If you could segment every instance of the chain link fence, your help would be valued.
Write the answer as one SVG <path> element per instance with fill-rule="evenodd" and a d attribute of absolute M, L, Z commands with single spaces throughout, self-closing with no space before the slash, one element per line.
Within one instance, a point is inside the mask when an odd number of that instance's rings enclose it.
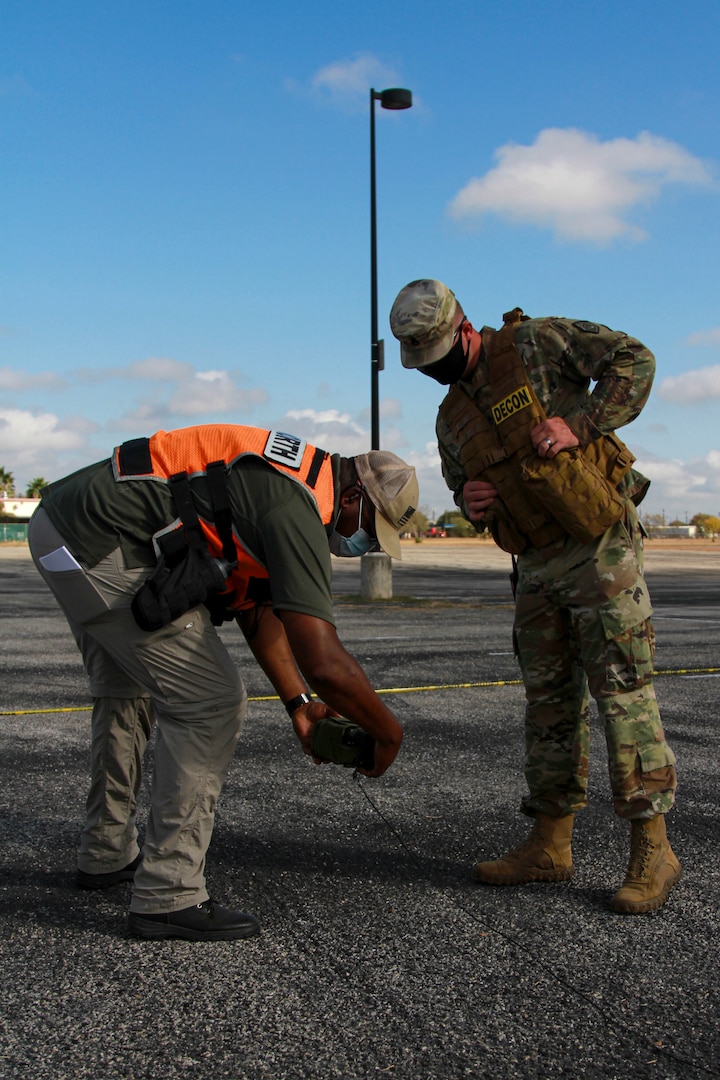
<path fill-rule="evenodd" d="M 28 537 L 28 523 L 14 523 L 0 522 L 0 542 L 16 541 L 26 542 Z"/>

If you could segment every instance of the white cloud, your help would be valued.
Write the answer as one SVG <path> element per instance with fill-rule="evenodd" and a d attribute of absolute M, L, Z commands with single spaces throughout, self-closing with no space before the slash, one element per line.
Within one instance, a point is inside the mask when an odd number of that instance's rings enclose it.
<path fill-rule="evenodd" d="M 455 505 L 452 493 L 447 486 L 441 472 L 441 465 L 437 442 L 433 440 L 426 443 L 420 452 L 403 455 L 409 463 L 415 467 L 419 486 L 421 508 L 425 509 L 432 517 L 438 516 L 445 511 L 454 509 Z"/>
<path fill-rule="evenodd" d="M 371 86 L 380 89 L 398 84 L 398 74 L 371 54 L 357 54 L 354 59 L 336 61 L 323 67 L 313 76 L 311 83 L 312 91 L 335 104 L 348 105 L 369 103 L 369 93 Z"/>
<path fill-rule="evenodd" d="M 75 450 L 85 445 L 87 427 L 60 420 L 52 413 L 38 413 L 17 409 L 0 409 L 0 461 L 17 475 L 18 470 L 30 471 L 54 459 L 56 455 Z"/>
<path fill-rule="evenodd" d="M 7 391 L 26 391 L 38 388 L 56 390 L 64 388 L 66 384 L 62 378 L 53 372 L 28 373 L 5 367 L 0 369 L 0 390 Z"/>
<path fill-rule="evenodd" d="M 422 454 L 415 463 L 417 467 L 440 469 L 441 464 L 441 460 L 437 442 L 434 440 L 425 443 Z"/>
<path fill-rule="evenodd" d="M 289 410 L 274 426 L 283 429 L 307 439 L 311 444 L 319 446 L 333 453 L 337 453 L 347 456 L 367 452 L 370 442 L 369 432 L 351 414 L 334 409 L 321 410 L 307 409 Z"/>
<path fill-rule="evenodd" d="M 597 136 L 575 129 L 550 128 L 541 132 L 532 146 L 509 144 L 502 147 L 494 154 L 499 164 L 482 177 L 472 179 L 452 200 L 448 212 L 458 220 L 494 213 L 512 222 L 526 223 L 552 229 L 559 239 L 605 244 L 620 237 L 643 238 L 643 231 L 627 219 L 631 211 L 656 199 L 665 185 L 672 183 L 712 187 L 714 178 L 709 166 L 677 144 L 646 132 L 640 133 L 635 139 L 619 138 L 602 142 Z"/>
<path fill-rule="evenodd" d="M 192 376 L 193 366 L 188 362 L 178 361 L 170 358 L 154 357 L 149 357 L 143 360 L 133 362 L 122 369 L 110 369 L 110 374 L 115 377 L 119 375 L 146 380 L 171 381 Z"/>
<path fill-rule="evenodd" d="M 84 384 L 97 384 L 115 380 L 137 379 L 145 381 L 172 382 L 192 376 L 194 369 L 191 363 L 167 358 L 151 356 L 141 360 L 131 362 L 125 365 L 87 368 L 80 368 L 71 373 L 75 380 Z"/>
<path fill-rule="evenodd" d="M 214 370 L 208 370 L 206 371 L 198 371 L 195 376 L 195 378 L 201 381 L 210 383 L 221 384 L 226 380 L 227 376 L 224 371 Z"/>
<path fill-rule="evenodd" d="M 353 424 L 350 414 L 341 412 L 335 409 L 329 409 L 320 411 L 309 408 L 296 410 L 289 410 L 286 415 L 292 419 L 301 420 L 307 420 L 320 427 L 324 425 L 340 425 L 344 426 Z"/>
<path fill-rule="evenodd" d="M 181 380 L 167 401 L 167 409 L 173 414 L 183 417 L 199 417 L 207 414 L 218 416 L 245 414 L 252 412 L 255 406 L 269 401 L 269 394 L 265 389 L 259 388 L 246 389 L 238 386 L 230 375 L 223 371 L 195 372 L 191 378 Z"/>
<path fill-rule="evenodd" d="M 656 508 L 665 509 L 673 518 L 688 512 L 692 517 L 695 513 L 704 512 L 717 513 L 717 505 L 720 492 L 720 451 L 713 450 L 702 457 L 688 462 L 660 459 L 652 455 L 639 456 L 635 467 L 652 481 L 647 500 L 641 505 L 641 511 L 654 512 Z"/>
<path fill-rule="evenodd" d="M 146 400 L 125 411 L 122 415 L 108 419 L 103 426 L 105 430 L 112 433 L 120 441 L 132 437 L 143 435 L 148 435 L 153 431 L 160 429 L 167 429 L 174 426 L 169 417 L 166 401 Z"/>
<path fill-rule="evenodd" d="M 402 416 L 402 407 L 400 401 L 395 398 L 381 398 L 379 405 L 379 414 L 381 419 L 388 419 Z"/>
<path fill-rule="evenodd" d="M 656 391 L 659 397 L 678 403 L 689 404 L 720 398 L 720 364 L 685 372 L 679 375 L 665 377 L 661 382 Z"/>
<path fill-rule="evenodd" d="M 359 414 L 360 420 L 348 413 L 335 410 L 298 409 L 289 411 L 275 426 L 300 436 L 330 452 L 350 456 L 369 452 L 370 447 L 369 410 L 364 410 Z M 420 505 L 431 507 L 438 513 L 453 507 L 453 500 L 441 474 L 439 453 L 436 441 L 428 442 L 420 452 L 409 448 L 406 440 L 399 428 L 384 423 L 381 429 L 381 449 L 393 451 L 416 469 L 420 491 Z M 390 413 L 395 411 L 391 404 Z"/>
<path fill-rule="evenodd" d="M 686 340 L 686 344 L 691 347 L 703 346 L 720 347 L 720 327 L 716 327 L 705 331 L 698 331 L 688 336 Z"/>
<path fill-rule="evenodd" d="M 215 417 L 251 413 L 255 406 L 267 403 L 270 396 L 267 390 L 260 388 L 245 388 L 238 384 L 238 377 L 222 370 L 196 371 L 191 363 L 165 358 L 152 357 L 121 367 L 100 369 L 80 380 L 100 382 L 120 379 L 125 383 L 129 379 L 160 383 L 153 395 L 144 387 L 138 390 L 138 399 L 142 395 L 142 401 L 128 409 L 121 417 L 113 419 L 108 426 L 113 430 L 124 430 L 131 426 L 154 424 L 165 427 L 173 423 L 173 417 L 186 418 Z M 121 400 L 128 396 L 126 389 Z"/>

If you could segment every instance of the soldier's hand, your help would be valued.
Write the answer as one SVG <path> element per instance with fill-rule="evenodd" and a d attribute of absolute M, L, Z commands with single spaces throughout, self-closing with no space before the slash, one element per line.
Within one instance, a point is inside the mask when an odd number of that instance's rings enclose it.
<path fill-rule="evenodd" d="M 374 753 L 374 769 L 357 769 L 363 775 L 371 777 L 379 777 L 388 769 L 395 759 L 402 743 L 403 732 L 399 725 L 393 725 L 393 730 L 389 733 L 387 738 L 380 739 L 376 738 Z"/>
<path fill-rule="evenodd" d="M 579 444 L 577 437 L 565 421 L 558 417 L 550 417 L 538 424 L 531 432 L 532 442 L 539 456 L 543 458 L 552 458 L 562 450 L 576 448 Z"/>
<path fill-rule="evenodd" d="M 292 722 L 295 733 L 301 744 L 304 754 L 313 757 L 313 761 L 317 764 L 327 763 L 312 755 L 311 744 L 313 729 L 319 720 L 339 715 L 322 701 L 314 700 L 296 709 L 292 716 Z"/>
<path fill-rule="evenodd" d="M 493 484 L 487 481 L 479 480 L 470 480 L 463 485 L 463 495 L 471 521 L 481 521 L 485 512 L 493 503 L 497 495 L 497 491 Z"/>

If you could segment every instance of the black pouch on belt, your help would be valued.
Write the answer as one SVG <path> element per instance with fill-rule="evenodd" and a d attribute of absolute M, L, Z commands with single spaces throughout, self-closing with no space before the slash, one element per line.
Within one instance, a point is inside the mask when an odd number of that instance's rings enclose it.
<path fill-rule="evenodd" d="M 130 606 L 136 622 L 140 628 L 148 632 L 160 629 L 225 588 L 225 576 L 217 561 L 206 552 L 188 546 L 183 557 L 171 565 L 162 560 L 154 572 L 145 582 L 134 596 Z"/>
<path fill-rule="evenodd" d="M 227 575 L 237 565 L 232 540 L 230 506 L 225 477 L 226 466 L 222 460 L 208 464 L 206 471 L 216 522 L 223 544 L 223 560 L 212 557 L 206 546 L 193 500 L 187 473 L 181 472 L 170 477 L 170 484 L 182 527 L 166 533 L 158 542 L 162 554 L 156 569 L 140 588 L 132 600 L 131 609 L 136 622 L 141 629 L 150 632 L 162 628 L 191 609 L 222 592 L 227 588 Z"/>

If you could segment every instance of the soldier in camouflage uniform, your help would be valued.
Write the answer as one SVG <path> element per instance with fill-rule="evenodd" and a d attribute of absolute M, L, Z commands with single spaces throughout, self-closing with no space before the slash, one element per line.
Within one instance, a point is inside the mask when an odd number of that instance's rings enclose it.
<path fill-rule="evenodd" d="M 663 733 L 653 686 L 652 610 L 643 573 L 642 532 L 635 508 L 650 483 L 631 467 L 633 457 L 612 433 L 638 416 L 648 397 L 654 374 L 654 355 L 637 340 L 598 324 L 561 318 L 527 319 L 518 308 L 506 316 L 506 330 L 475 329 L 450 290 L 439 281 L 424 279 L 407 285 L 395 299 L 390 318 L 392 332 L 400 340 L 402 363 L 452 387 L 440 410 L 436 427 L 444 477 L 465 517 L 480 528 L 488 524 L 497 543 L 518 558 L 514 637 L 526 692 L 525 771 L 528 793 L 520 808 L 534 820 L 529 837 L 519 848 L 475 866 L 475 878 L 487 884 L 505 885 L 568 880 L 573 874 L 571 839 L 574 814 L 587 803 L 589 736 L 588 685 L 605 727 L 612 794 L 616 814 L 630 822 L 630 858 L 624 883 L 610 903 L 620 914 L 652 911 L 664 904 L 682 869 L 667 840 L 664 816 L 673 804 L 676 785 L 675 759 Z M 584 470 L 593 453 L 600 469 L 590 473 L 589 520 L 577 527 L 572 516 L 579 501 L 568 466 Z M 554 504 L 543 484 L 527 493 L 537 473 L 555 484 Z M 592 528 L 598 497 L 615 505 Z M 511 365 L 504 393 L 497 394 L 498 381 Z"/>

